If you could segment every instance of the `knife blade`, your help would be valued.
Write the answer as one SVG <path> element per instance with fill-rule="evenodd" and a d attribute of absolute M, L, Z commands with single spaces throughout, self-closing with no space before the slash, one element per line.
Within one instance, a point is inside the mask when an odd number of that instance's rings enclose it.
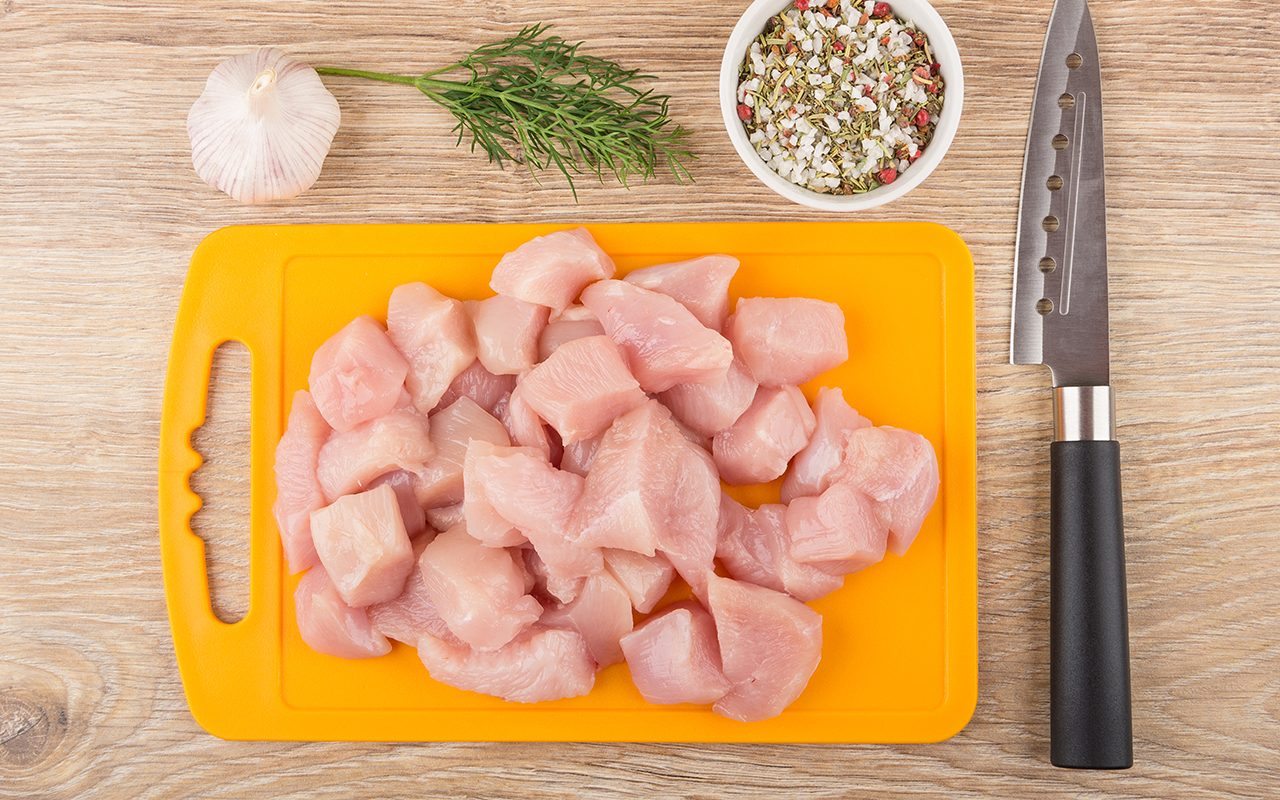
<path fill-rule="evenodd" d="M 1114 437 L 1114 407 L 1110 384 L 1105 193 L 1100 61 L 1092 20 L 1085 0 L 1056 0 L 1051 16 L 1033 100 L 1024 165 L 1015 259 L 1010 356 L 1012 364 L 1042 364 L 1050 367 L 1054 398 L 1054 440 L 1050 448 L 1050 760 L 1056 766 L 1104 769 L 1132 766 L 1132 729 L 1119 446 Z"/>

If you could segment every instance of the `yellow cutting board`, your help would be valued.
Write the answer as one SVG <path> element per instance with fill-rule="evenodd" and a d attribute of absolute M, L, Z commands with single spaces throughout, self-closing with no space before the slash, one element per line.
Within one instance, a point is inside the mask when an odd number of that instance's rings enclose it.
<path fill-rule="evenodd" d="M 804 388 L 811 398 L 820 385 L 841 386 L 852 405 L 875 422 L 917 430 L 929 438 L 939 455 L 942 480 L 939 500 L 910 551 L 850 576 L 843 589 L 812 604 L 824 617 L 823 659 L 804 694 L 780 718 L 744 724 L 714 715 L 706 707 L 649 705 L 633 688 L 624 663 L 604 669 L 589 696 L 526 706 L 454 689 L 431 681 L 412 649 L 399 643 L 387 657 L 346 661 L 312 652 L 298 637 L 291 594 L 298 579 L 287 576 L 271 509 L 274 498 L 273 455 L 294 390 L 305 388 L 312 352 L 329 336 L 360 313 L 383 319 L 390 290 L 401 283 L 422 280 L 459 299 L 487 297 L 489 273 L 501 254 L 560 225 L 262 226 L 223 228 L 205 239 L 193 255 L 177 319 L 167 375 L 160 442 L 159 513 L 165 588 L 178 664 L 192 714 L 211 733 L 227 739 L 345 740 L 540 740 L 716 742 L 920 742 L 946 739 L 967 724 L 977 700 L 977 659 L 975 460 L 975 357 L 972 260 L 963 242 L 945 227 L 915 223 L 589 224 L 590 231 L 622 271 L 717 252 L 737 256 L 743 264 L 731 287 L 734 295 L 808 296 L 838 302 L 846 313 L 850 360 Z M 190 433 L 203 423 L 213 352 L 228 339 L 244 343 L 251 355 L 250 597 L 247 615 L 234 625 L 220 622 L 211 611 L 202 540 L 189 527 L 201 502 L 188 485 L 202 458 L 190 446 Z M 749 503 L 776 499 L 776 485 L 734 492 Z"/>

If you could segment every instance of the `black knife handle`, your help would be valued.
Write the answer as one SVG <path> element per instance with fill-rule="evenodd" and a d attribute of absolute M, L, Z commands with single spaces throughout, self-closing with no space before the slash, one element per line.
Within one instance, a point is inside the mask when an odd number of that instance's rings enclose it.
<path fill-rule="evenodd" d="M 1119 446 L 1117 441 L 1058 441 L 1051 444 L 1051 644 L 1051 763 L 1060 767 L 1095 769 L 1122 769 L 1132 766 L 1131 705 Z"/>

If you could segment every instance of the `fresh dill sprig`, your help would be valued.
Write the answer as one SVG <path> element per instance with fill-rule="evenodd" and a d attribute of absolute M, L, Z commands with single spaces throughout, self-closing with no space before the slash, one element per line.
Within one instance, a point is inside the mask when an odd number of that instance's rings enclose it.
<path fill-rule="evenodd" d="M 661 166 L 669 170 L 679 183 L 692 178 L 685 164 L 694 158 L 687 144 L 688 131 L 672 120 L 668 112 L 669 97 L 637 85 L 654 77 L 623 67 L 613 61 L 580 52 L 580 45 L 548 33 L 547 25 L 532 25 L 505 39 L 479 47 L 459 61 L 417 76 L 400 75 L 332 67 L 316 68 L 320 75 L 345 76 L 411 85 L 452 113 L 459 145 L 469 138 L 471 150 L 481 149 L 500 168 L 508 162 L 523 163 L 534 173 L 554 167 L 564 175 L 576 200 L 575 176 L 592 175 L 602 182 L 611 174 L 625 186 L 631 178 L 652 179 Z"/>

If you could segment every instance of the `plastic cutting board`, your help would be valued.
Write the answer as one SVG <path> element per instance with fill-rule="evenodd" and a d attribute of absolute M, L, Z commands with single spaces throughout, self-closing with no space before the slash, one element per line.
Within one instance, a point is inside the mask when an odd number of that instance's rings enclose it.
<path fill-rule="evenodd" d="M 194 252 L 176 322 L 166 384 L 160 445 L 159 512 L 165 587 L 177 660 L 192 714 L 210 733 L 229 739 L 342 740 L 534 740 L 745 742 L 917 742 L 943 740 L 963 728 L 975 707 L 977 688 L 975 453 L 975 361 L 972 260 L 961 239 L 941 226 L 916 223 L 593 224 L 588 227 L 622 271 L 714 252 L 736 255 L 743 264 L 731 287 L 734 295 L 812 296 L 840 303 L 846 313 L 851 359 L 805 388 L 811 398 L 820 385 L 841 386 L 852 405 L 875 422 L 918 430 L 933 441 L 943 473 L 939 500 L 909 553 L 851 575 L 843 589 L 812 604 L 824 617 L 823 660 L 802 697 L 779 718 L 751 724 L 726 720 L 701 707 L 648 705 L 632 686 L 624 664 L 607 668 L 588 697 L 525 706 L 457 690 L 431 681 L 411 648 L 401 645 L 380 659 L 353 661 L 316 654 L 300 640 L 291 595 L 298 578 L 287 576 L 271 511 L 273 454 L 293 391 L 305 387 L 312 351 L 359 313 L 384 318 L 389 292 L 400 283 L 422 280 L 457 298 L 484 298 L 491 269 L 503 252 L 557 225 L 278 226 L 226 228 L 211 235 Z M 213 350 L 227 340 L 240 340 L 251 353 L 250 597 L 247 615 L 235 624 L 222 624 L 211 611 L 202 542 L 189 527 L 200 502 L 187 480 L 202 461 L 190 445 L 190 433 L 203 423 Z M 776 486 L 734 492 L 749 503 L 776 499 Z"/>

